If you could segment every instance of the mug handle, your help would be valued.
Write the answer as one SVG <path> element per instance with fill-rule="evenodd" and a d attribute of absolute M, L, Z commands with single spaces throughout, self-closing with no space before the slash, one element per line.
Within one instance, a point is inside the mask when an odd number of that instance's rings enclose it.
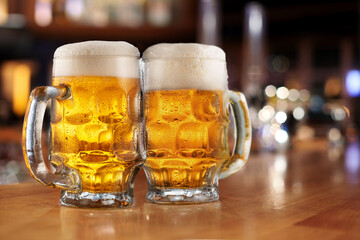
<path fill-rule="evenodd" d="M 248 109 L 245 96 L 242 93 L 234 91 L 229 91 L 229 98 L 230 106 L 234 116 L 235 126 L 235 144 L 233 152 L 230 159 L 223 164 L 220 179 L 226 178 L 240 170 L 246 163 L 250 152 L 251 142 L 251 123 Z"/>
<path fill-rule="evenodd" d="M 25 115 L 23 130 L 23 151 L 26 164 L 31 174 L 36 180 L 45 185 L 52 187 L 57 187 L 63 189 L 80 190 L 80 179 L 77 173 L 73 170 L 69 168 L 61 161 L 50 161 L 44 159 L 41 146 L 41 140 L 43 121 L 47 103 L 50 99 L 57 99 L 59 100 L 69 98 L 71 94 L 70 90 L 64 86 L 60 86 L 56 87 L 52 86 L 46 87 L 37 87 L 31 92 Z"/>

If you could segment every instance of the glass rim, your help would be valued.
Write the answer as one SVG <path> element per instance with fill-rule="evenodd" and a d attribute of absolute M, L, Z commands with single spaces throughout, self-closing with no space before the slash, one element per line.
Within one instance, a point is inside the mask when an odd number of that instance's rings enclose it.
<path fill-rule="evenodd" d="M 73 56 L 63 56 L 53 57 L 53 60 L 69 59 L 73 59 L 90 58 L 124 58 L 135 59 L 139 60 L 140 58 L 140 56 L 124 55 L 75 55 Z"/>
<path fill-rule="evenodd" d="M 183 57 L 158 57 L 144 58 L 146 59 L 142 58 L 140 59 L 144 62 L 148 62 L 152 60 L 181 60 L 198 59 L 214 61 L 222 62 L 226 63 L 226 60 L 217 58 L 201 57 L 196 57 L 190 56 L 192 57 L 185 56 Z"/>

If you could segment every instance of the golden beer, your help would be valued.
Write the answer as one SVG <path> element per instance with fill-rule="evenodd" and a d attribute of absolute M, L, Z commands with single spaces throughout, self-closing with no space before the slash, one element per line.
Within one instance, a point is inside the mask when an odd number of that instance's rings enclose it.
<path fill-rule="evenodd" d="M 63 45 L 55 51 L 53 62 L 53 86 L 36 87 L 31 93 L 25 117 L 23 131 L 23 145 L 25 161 L 33 177 L 41 183 L 50 186 L 60 188 L 60 205 L 79 207 L 114 208 L 128 206 L 134 203 L 133 193 L 135 177 L 141 165 L 145 161 L 144 126 L 141 96 L 141 87 L 138 49 L 129 43 L 121 41 L 88 41 Z M 41 145 L 42 127 L 46 106 L 51 100 L 51 132 L 49 157 L 44 160 Z"/>
<path fill-rule="evenodd" d="M 141 160 L 137 152 L 138 144 L 139 126 L 141 119 L 139 105 L 140 98 L 139 94 L 140 90 L 139 79 L 130 79 L 114 77 L 102 77 L 80 76 L 78 77 L 54 77 L 52 86 L 59 86 L 64 85 L 71 89 L 71 97 L 60 101 L 55 99 L 52 111 L 51 125 L 52 137 L 52 151 L 51 158 L 62 157 L 66 166 L 74 169 L 79 173 L 82 183 L 82 190 L 90 192 L 117 192 L 125 190 L 135 168 Z"/>
<path fill-rule="evenodd" d="M 227 132 L 229 121 L 227 108 L 223 106 L 223 90 L 208 90 L 186 89 L 184 90 L 170 90 L 150 91 L 146 93 L 146 112 L 147 146 L 147 158 L 144 169 L 152 174 L 148 174 L 149 181 L 159 188 L 201 188 L 213 186 L 213 178 L 208 176 L 214 175 L 217 172 L 224 161 L 230 157 L 227 141 Z"/>
<path fill-rule="evenodd" d="M 224 51 L 215 46 L 190 43 L 186 44 L 158 44 L 150 47 L 143 53 L 144 71 L 145 105 L 145 119 L 147 138 L 147 159 L 144 166 L 149 186 L 147 194 L 147 200 L 157 203 L 194 203 L 215 201 L 219 199 L 218 184 L 219 179 L 230 175 L 239 170 L 245 163 L 248 155 L 250 136 L 250 127 L 245 99 L 242 94 L 228 90 L 227 81 L 226 57 Z M 230 156 L 228 142 L 229 112 L 230 106 L 233 111 L 236 134 L 235 146 Z"/>

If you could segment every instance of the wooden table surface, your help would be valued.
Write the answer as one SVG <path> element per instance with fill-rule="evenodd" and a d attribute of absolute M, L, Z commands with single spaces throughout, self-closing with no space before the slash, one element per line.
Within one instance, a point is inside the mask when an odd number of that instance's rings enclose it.
<path fill-rule="evenodd" d="M 133 207 L 114 210 L 78 209 L 59 206 L 59 190 L 48 188 L 36 182 L 0 186 L 0 239 L 201 239 L 348 239 L 360 239 L 360 158 L 358 143 L 354 143 L 342 152 L 327 148 L 326 144 L 310 145 L 293 149 L 285 154 L 262 153 L 252 154 L 246 169 L 220 182 L 220 202 L 195 205 L 156 205 L 145 201 L 147 186 L 143 172 L 137 177 L 135 189 L 135 199 L 136 203 Z"/>

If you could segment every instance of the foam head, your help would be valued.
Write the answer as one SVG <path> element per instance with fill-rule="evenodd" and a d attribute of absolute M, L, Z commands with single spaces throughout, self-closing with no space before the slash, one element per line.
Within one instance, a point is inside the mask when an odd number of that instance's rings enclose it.
<path fill-rule="evenodd" d="M 85 41 L 87 42 L 82 42 L 64 45 L 60 47 L 55 51 L 54 55 L 53 76 L 55 77 L 68 76 L 107 76 L 127 78 L 139 78 L 139 52 L 137 48 L 127 42 L 119 41 Z"/>
<path fill-rule="evenodd" d="M 227 90 L 227 74 L 225 54 L 223 50 L 215 46 L 199 44 L 158 44 L 148 48 L 143 54 L 143 58 L 145 65 L 145 71 L 144 75 L 145 81 L 145 90 L 163 90 L 186 89 L 217 90 Z"/>

